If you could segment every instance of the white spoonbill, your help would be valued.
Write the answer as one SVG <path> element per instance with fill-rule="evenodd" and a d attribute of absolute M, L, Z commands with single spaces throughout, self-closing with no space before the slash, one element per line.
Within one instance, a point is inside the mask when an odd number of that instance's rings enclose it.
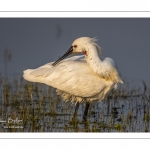
<path fill-rule="evenodd" d="M 108 95 L 112 89 L 116 89 L 118 83 L 123 83 L 119 76 L 119 74 L 115 65 L 114 61 L 110 58 L 101 59 L 101 49 L 96 43 L 97 40 L 94 38 L 84 37 L 80 37 L 74 41 L 68 51 L 60 58 L 55 62 L 51 62 L 40 67 L 36 69 L 28 69 L 24 71 L 23 77 L 27 80 L 33 82 L 38 82 L 46 84 L 53 87 L 57 89 L 57 93 L 66 101 L 75 101 L 77 102 L 75 111 L 74 115 L 76 115 L 78 107 L 80 102 L 86 101 L 86 105 L 83 118 L 86 120 L 89 106 L 91 101 L 100 101 L 104 99 Z M 76 56 L 64 59 L 71 54 L 78 53 L 81 52 L 85 55 Z"/>

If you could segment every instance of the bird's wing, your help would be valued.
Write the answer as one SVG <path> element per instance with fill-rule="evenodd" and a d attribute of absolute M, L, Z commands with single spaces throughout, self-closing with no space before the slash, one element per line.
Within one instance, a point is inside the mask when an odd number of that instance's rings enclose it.
<path fill-rule="evenodd" d="M 118 70 L 116 65 L 113 59 L 112 59 L 108 57 L 106 57 L 103 61 L 103 69 L 102 69 L 100 74 L 99 75 L 104 78 L 104 79 L 113 81 L 113 82 L 117 83 L 121 82 L 119 83 L 123 83 L 123 82 L 120 78 Z"/>
<path fill-rule="evenodd" d="M 71 94 L 83 97 L 88 97 L 92 96 L 96 94 L 101 90 L 105 88 L 106 86 L 105 80 L 99 77 L 91 70 L 83 57 L 84 56 L 76 56 L 67 59 L 62 63 L 61 63 L 55 67 L 54 67 L 51 65 L 52 63 L 47 64 L 30 72 L 30 76 L 35 79 L 34 80 L 33 82 L 41 82 L 54 87 L 58 89 L 66 92 Z"/>
<path fill-rule="evenodd" d="M 60 62 L 60 64 L 55 67 L 52 66 L 53 62 L 48 63 L 38 68 L 31 71 L 30 74 L 31 75 L 37 77 L 44 77 L 44 78 L 50 75 L 52 71 L 54 74 L 54 72 L 58 72 L 55 74 L 59 74 L 58 71 L 59 73 L 61 68 L 61 70 L 65 68 L 63 67 L 69 64 L 68 63 L 72 62 L 70 63 L 78 62 L 82 62 L 87 63 L 85 62 L 85 58 L 82 54 L 82 56 L 79 56 L 69 57 Z"/>

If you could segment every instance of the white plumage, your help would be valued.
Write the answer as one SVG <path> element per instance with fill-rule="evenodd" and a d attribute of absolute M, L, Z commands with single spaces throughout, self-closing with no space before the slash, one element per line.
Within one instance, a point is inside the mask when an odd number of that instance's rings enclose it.
<path fill-rule="evenodd" d="M 123 83 L 119 76 L 119 75 L 114 62 L 111 58 L 106 58 L 103 60 L 101 60 L 101 51 L 100 47 L 95 43 L 96 39 L 91 38 L 87 37 L 82 37 L 77 39 L 73 42 L 71 47 L 64 56 L 54 63 L 52 62 L 44 65 L 36 69 L 29 69 L 24 71 L 23 77 L 27 80 L 33 82 L 38 82 L 46 84 L 53 87 L 57 89 L 57 93 L 62 96 L 64 100 L 69 101 L 76 101 L 80 102 L 84 100 L 91 102 L 92 101 L 100 101 L 104 99 L 110 91 L 114 88 L 116 88 L 118 83 Z M 73 53 L 79 53 L 77 52 L 82 52 L 85 54 L 80 56 L 76 56 L 65 59 L 64 58 Z"/>

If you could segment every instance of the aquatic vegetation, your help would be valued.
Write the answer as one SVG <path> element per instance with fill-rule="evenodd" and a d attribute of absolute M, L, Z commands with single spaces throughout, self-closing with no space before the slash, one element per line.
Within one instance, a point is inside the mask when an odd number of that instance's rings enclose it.
<path fill-rule="evenodd" d="M 83 102 L 79 107 L 78 115 L 73 120 L 72 117 L 75 109 L 75 105 L 68 102 L 64 102 L 55 92 L 55 89 L 46 85 L 37 83 L 31 83 L 26 81 L 21 78 L 17 80 L 10 81 L 1 77 L 0 80 L 0 131 L 3 132 L 150 132 L 150 90 L 147 83 L 143 82 L 143 86 L 138 87 L 134 86 L 129 86 L 130 84 L 125 84 L 114 91 L 104 100 L 99 103 L 92 103 L 90 107 L 87 121 L 83 121 L 82 117 L 85 105 Z"/>

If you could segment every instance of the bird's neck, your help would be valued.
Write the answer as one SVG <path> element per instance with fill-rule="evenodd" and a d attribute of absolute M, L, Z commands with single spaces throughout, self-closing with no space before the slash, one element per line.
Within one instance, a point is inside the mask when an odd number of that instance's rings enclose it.
<path fill-rule="evenodd" d="M 89 48 L 88 53 L 86 57 L 87 62 L 92 70 L 97 74 L 99 75 L 99 73 L 100 75 L 103 69 L 102 60 L 100 58 L 101 53 L 99 48 L 98 50 L 98 46 L 97 48 L 96 46 L 91 44 L 92 45 L 88 45 L 88 50 Z"/>
<path fill-rule="evenodd" d="M 107 61 L 103 61 L 100 59 L 101 53 L 100 48 L 94 45 L 88 45 L 88 46 L 89 51 L 88 49 L 89 54 L 87 54 L 86 59 L 88 64 L 93 71 L 99 76 L 104 79 L 108 81 L 113 81 L 111 82 L 119 83 L 117 82 L 123 83 L 119 76 L 118 72 L 115 67 L 111 64 L 112 63 Z"/>

